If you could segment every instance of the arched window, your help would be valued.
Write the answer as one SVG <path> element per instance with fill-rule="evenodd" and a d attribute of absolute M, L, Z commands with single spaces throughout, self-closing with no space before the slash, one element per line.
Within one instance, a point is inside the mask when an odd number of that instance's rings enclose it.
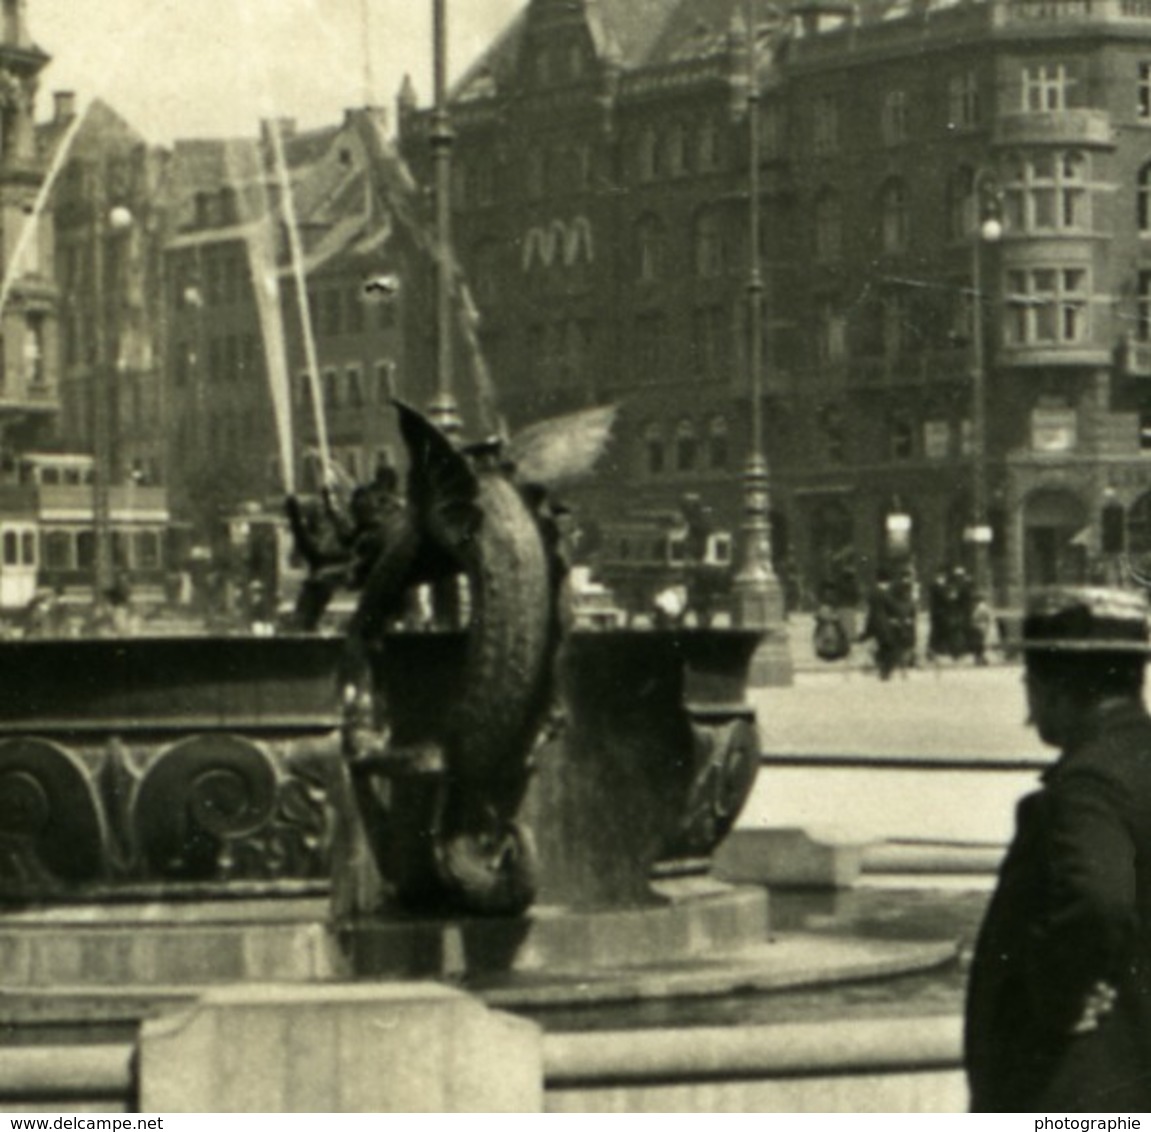
<path fill-rule="evenodd" d="M 676 442 L 675 455 L 677 472 L 689 472 L 695 469 L 698 452 L 697 436 L 694 424 L 689 420 L 680 420 L 676 430 Z"/>
<path fill-rule="evenodd" d="M 719 133 L 715 121 L 709 117 L 701 124 L 697 139 L 697 168 L 703 172 L 716 170 L 719 165 Z"/>
<path fill-rule="evenodd" d="M 838 259 L 842 254 L 842 240 L 843 222 L 842 205 L 839 195 L 832 188 L 824 188 L 816 198 L 814 211 L 815 245 L 815 255 L 818 262 L 826 262 Z"/>
<path fill-rule="evenodd" d="M 693 248 L 696 274 L 701 277 L 712 278 L 722 274 L 725 266 L 725 254 L 722 230 L 718 214 L 711 212 L 704 212 L 697 217 L 694 228 Z"/>
<path fill-rule="evenodd" d="M 662 275 L 666 250 L 666 233 L 663 223 L 655 216 L 649 215 L 641 218 L 637 224 L 637 254 L 638 278 L 645 282 L 653 282 Z"/>
<path fill-rule="evenodd" d="M 639 181 L 644 182 L 650 182 L 656 178 L 658 171 L 658 136 L 654 128 L 648 127 L 642 131 L 639 141 L 638 159 L 639 163 Z"/>
<path fill-rule="evenodd" d="M 890 180 L 883 188 L 881 195 L 881 220 L 882 248 L 885 253 L 894 254 L 905 251 L 909 242 L 909 207 L 908 194 L 905 184 L 899 180 Z"/>
<path fill-rule="evenodd" d="M 708 427 L 708 462 L 711 469 L 716 470 L 722 470 L 728 468 L 729 456 L 729 430 L 726 418 L 719 416 L 711 418 Z"/>
<path fill-rule="evenodd" d="M 661 475 L 665 470 L 665 448 L 662 430 L 658 423 L 652 422 L 645 429 L 643 434 L 645 467 L 648 474 L 653 475 Z"/>
<path fill-rule="evenodd" d="M 666 171 L 670 177 L 681 177 L 687 172 L 686 149 L 686 132 L 682 123 L 676 122 L 671 125 L 666 138 Z"/>

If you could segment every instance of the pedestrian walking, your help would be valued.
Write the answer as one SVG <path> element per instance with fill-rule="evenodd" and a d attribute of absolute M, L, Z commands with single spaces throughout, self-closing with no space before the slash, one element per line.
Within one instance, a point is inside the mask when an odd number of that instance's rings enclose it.
<path fill-rule="evenodd" d="M 966 1009 L 965 1058 L 973 1111 L 1151 1111 L 1151 721 L 1141 700 L 1148 645 L 1147 611 L 1143 596 L 1099 587 L 1043 590 L 1028 603 L 1022 635 L 1028 708 L 1042 741 L 1061 750 L 1057 761 L 1043 774 L 1041 787 L 1018 804 L 1015 833 L 976 944 Z"/>
<path fill-rule="evenodd" d="M 942 566 L 936 571 L 928 591 L 928 608 L 929 630 L 926 654 L 929 661 L 933 660 L 949 651 L 951 607 L 949 597 L 949 570 Z"/>
<path fill-rule="evenodd" d="M 870 640 L 874 642 L 874 656 L 879 678 L 884 681 L 888 680 L 899 662 L 903 645 L 899 625 L 899 613 L 892 594 L 890 573 L 881 568 L 877 573 L 875 584 L 869 596 L 864 630 L 859 638 L 861 642 Z"/>

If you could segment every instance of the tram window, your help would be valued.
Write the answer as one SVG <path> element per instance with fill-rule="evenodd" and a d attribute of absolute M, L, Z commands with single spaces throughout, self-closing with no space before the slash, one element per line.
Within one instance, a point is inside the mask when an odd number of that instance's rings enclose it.
<path fill-rule="evenodd" d="M 129 545 L 127 532 L 119 531 L 112 531 L 112 558 L 114 566 L 118 568 L 127 568 L 129 564 Z"/>
<path fill-rule="evenodd" d="M 6 566 L 14 566 L 19 564 L 19 543 L 17 533 L 10 530 L 3 533 L 3 564 Z"/>
<path fill-rule="evenodd" d="M 726 535 L 713 535 L 709 541 L 707 557 L 709 564 L 724 565 L 731 563 L 732 558 L 732 546 L 730 537 Z"/>
<path fill-rule="evenodd" d="M 89 530 L 83 530 L 77 533 L 76 545 L 77 553 L 77 567 L 82 570 L 92 569 L 95 559 L 95 541 L 93 532 Z"/>
<path fill-rule="evenodd" d="M 21 550 L 22 564 L 35 567 L 37 558 L 36 551 L 36 542 L 35 533 L 31 530 L 22 532 L 21 537 Z"/>
<path fill-rule="evenodd" d="M 46 485 L 56 485 L 60 483 L 60 469 L 52 467 L 43 467 L 39 469 L 39 483 Z"/>
<path fill-rule="evenodd" d="M 58 570 L 68 569 L 72 567 L 72 537 L 68 531 L 51 531 L 46 534 L 43 541 L 43 554 L 44 564 L 47 569 Z"/>
<path fill-rule="evenodd" d="M 142 569 L 153 569 L 159 566 L 160 557 L 159 538 L 156 531 L 148 530 L 137 532 L 135 540 L 136 566 Z"/>

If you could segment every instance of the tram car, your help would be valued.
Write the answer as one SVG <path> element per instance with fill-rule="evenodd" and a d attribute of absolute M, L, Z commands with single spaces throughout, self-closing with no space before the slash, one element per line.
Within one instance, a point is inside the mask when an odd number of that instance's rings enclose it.
<path fill-rule="evenodd" d="M 733 537 L 730 531 L 703 529 L 687 521 L 680 512 L 658 512 L 602 525 L 602 539 L 594 571 L 597 579 L 610 590 L 630 621 L 638 616 L 651 616 L 661 610 L 669 620 L 706 625 L 716 616 L 730 615 L 731 586 L 733 574 Z"/>

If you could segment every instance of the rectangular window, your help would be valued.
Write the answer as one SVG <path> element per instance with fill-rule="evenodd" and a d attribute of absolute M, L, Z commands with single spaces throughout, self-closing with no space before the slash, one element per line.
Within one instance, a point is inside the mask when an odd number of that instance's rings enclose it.
<path fill-rule="evenodd" d="M 884 143 L 889 146 L 898 145 L 907 140 L 907 100 L 905 91 L 898 90 L 887 92 L 884 100 L 882 118 L 882 131 Z"/>
<path fill-rule="evenodd" d="M 714 378 L 722 375 L 724 368 L 724 310 L 719 305 L 696 309 L 693 313 L 693 333 L 692 340 L 694 368 L 697 375 L 702 378 Z"/>
<path fill-rule="evenodd" d="M 339 290 L 329 289 L 323 293 L 323 326 L 322 333 L 328 336 L 336 336 L 340 334 L 342 326 L 342 295 Z"/>
<path fill-rule="evenodd" d="M 379 400 L 389 400 L 399 395 L 395 379 L 395 367 L 393 362 L 387 360 L 376 363 L 376 380 Z"/>
<path fill-rule="evenodd" d="M 1024 68 L 1022 76 L 1022 111 L 1026 113 L 1040 113 L 1062 111 L 1068 108 L 1070 88 L 1073 84 L 1064 64 L 1040 64 Z"/>
<path fill-rule="evenodd" d="M 817 357 L 820 364 L 829 366 L 840 365 L 846 361 L 847 353 L 847 318 L 832 301 L 825 301 L 819 305 L 818 321 Z"/>
<path fill-rule="evenodd" d="M 882 300 L 882 339 L 884 356 L 890 361 L 897 359 L 902 355 L 905 349 L 906 309 L 902 295 L 889 295 Z"/>
<path fill-rule="evenodd" d="M 658 381 L 663 377 L 664 345 L 666 334 L 666 319 L 661 313 L 648 313 L 638 317 L 635 325 L 636 361 L 638 373 L 642 381 Z"/>
<path fill-rule="evenodd" d="M 364 329 L 364 306 L 359 287 L 353 287 L 347 290 L 345 305 L 346 313 L 346 329 L 348 334 L 361 334 Z"/>
<path fill-rule="evenodd" d="M 1008 273 L 1008 316 L 1005 331 L 1008 342 L 1014 345 L 1065 344 L 1085 341 L 1088 336 L 1088 304 L 1089 291 L 1088 274 L 1085 268 L 1046 267 Z"/>
<path fill-rule="evenodd" d="M 782 106 L 777 102 L 770 102 L 762 105 L 759 121 L 759 139 L 762 157 L 772 159 L 777 157 L 782 153 L 784 136 L 784 119 Z"/>
<path fill-rule="evenodd" d="M 333 369 L 326 369 L 323 374 L 322 384 L 325 407 L 329 410 L 339 408 L 341 404 L 338 372 Z"/>
<path fill-rule="evenodd" d="M 365 405 L 361 367 L 357 365 L 349 365 L 345 372 L 346 404 L 352 408 L 361 408 Z"/>
<path fill-rule="evenodd" d="M 932 419 L 924 422 L 924 456 L 930 460 L 943 460 L 949 456 L 951 431 L 949 422 L 945 419 Z"/>
<path fill-rule="evenodd" d="M 979 92 L 975 72 L 966 72 L 959 75 L 954 75 L 949 79 L 948 88 L 949 127 L 953 130 L 967 130 L 977 127 L 980 122 Z"/>
<path fill-rule="evenodd" d="M 1140 62 L 1138 66 L 1137 79 L 1137 90 L 1136 113 L 1139 120 L 1147 121 L 1151 120 L 1151 62 Z"/>
<path fill-rule="evenodd" d="M 839 148 L 839 113 L 838 102 L 834 95 L 821 95 L 816 98 L 813 105 L 813 128 L 812 137 L 813 151 L 818 155 L 827 155 L 837 152 Z"/>
<path fill-rule="evenodd" d="M 1137 291 L 1136 336 L 1140 342 L 1151 342 L 1151 271 L 1141 271 L 1138 276 Z"/>
<path fill-rule="evenodd" d="M 1036 153 L 1016 160 L 1008 171 L 1005 192 L 1005 218 L 1009 229 L 1022 232 L 1090 229 L 1090 210 L 1088 160 L 1085 154 L 1072 151 L 1063 153 L 1051 152 Z"/>

